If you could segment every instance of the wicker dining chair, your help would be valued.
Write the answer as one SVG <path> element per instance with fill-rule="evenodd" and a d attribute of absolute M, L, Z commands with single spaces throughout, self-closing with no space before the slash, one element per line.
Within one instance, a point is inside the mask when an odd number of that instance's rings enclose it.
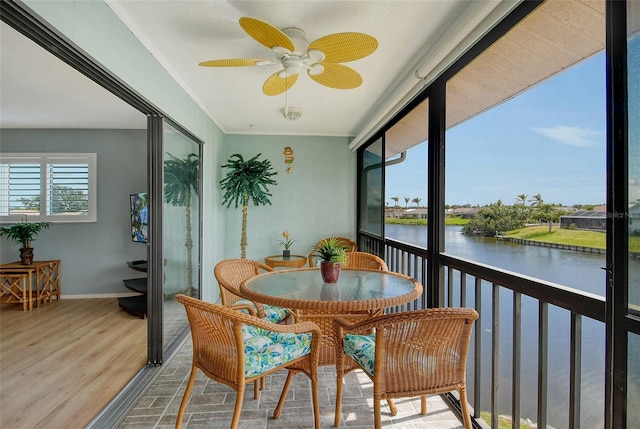
<path fill-rule="evenodd" d="M 309 267 L 314 267 L 315 265 L 314 256 L 321 244 L 326 240 L 331 238 L 335 238 L 339 241 L 337 244 L 345 248 L 347 252 L 357 251 L 357 243 L 353 240 L 349 238 L 343 237 L 327 237 L 318 241 L 309 254 L 307 258 Z"/>
<path fill-rule="evenodd" d="M 179 293 L 174 299 L 185 306 L 191 331 L 193 346 L 193 356 L 190 376 L 179 409 L 175 427 L 180 428 L 187 407 L 198 369 L 211 379 L 228 386 L 237 391 L 234 412 L 230 428 L 235 429 L 239 423 L 246 384 L 257 381 L 267 375 L 282 369 L 288 369 L 288 374 L 281 395 L 273 415 L 276 419 L 280 417 L 288 391 L 294 375 L 300 372 L 306 375 L 311 381 L 314 427 L 320 429 L 317 372 L 319 353 L 320 330 L 312 321 L 286 325 L 274 324 L 263 319 L 238 311 L 232 307 L 227 307 L 205 302 Z"/>
<path fill-rule="evenodd" d="M 387 265 L 383 259 L 373 254 L 365 252 L 356 251 L 352 251 L 347 253 L 347 260 L 346 267 L 353 269 L 375 269 L 383 271 L 389 271 Z"/>
<path fill-rule="evenodd" d="M 239 289 L 242 282 L 260 273 L 274 271 L 272 268 L 258 261 L 247 259 L 227 259 L 219 262 L 214 268 L 214 274 L 219 286 L 222 304 L 226 306 L 240 303 L 243 304 L 252 303 L 256 310 L 258 317 L 265 318 L 274 323 L 284 323 L 289 321 L 290 312 L 284 308 L 266 305 L 259 303 L 249 301 L 241 297 Z"/>
<path fill-rule="evenodd" d="M 438 308 L 418 310 L 382 315 L 353 324 L 341 319 L 335 319 L 337 390 L 334 426 L 339 427 L 344 376 L 352 367 L 347 360 L 352 360 L 373 380 L 373 396 L 375 429 L 381 428 L 381 400 L 388 400 L 392 416 L 398 411 L 392 401 L 395 398 L 421 396 L 421 414 L 427 414 L 426 395 L 458 391 L 465 428 L 470 429 L 471 425 L 466 388 L 466 360 L 473 323 L 479 316 L 474 309 L 458 308 Z M 374 334 L 366 334 L 373 329 Z"/>

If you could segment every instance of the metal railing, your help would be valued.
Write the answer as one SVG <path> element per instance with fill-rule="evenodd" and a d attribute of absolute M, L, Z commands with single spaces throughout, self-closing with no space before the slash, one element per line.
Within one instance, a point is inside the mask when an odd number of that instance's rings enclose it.
<path fill-rule="evenodd" d="M 553 407 L 556 417 L 556 427 L 578 428 L 587 421 L 586 426 L 601 427 L 604 421 L 604 405 L 595 408 L 589 402 L 588 413 L 581 409 L 584 377 L 602 376 L 602 389 L 595 393 L 604 401 L 604 340 L 605 298 L 571 288 L 442 253 L 437 258 L 445 273 L 440 283 L 447 307 L 474 307 L 480 316 L 475 325 L 468 360 L 467 384 L 475 425 L 483 427 L 477 420 L 482 410 L 490 414 L 484 415 L 491 427 L 498 427 L 500 416 L 508 416 L 512 428 L 521 428 L 521 421 L 532 421 L 540 429 L 548 426 L 548 410 Z M 383 256 L 390 270 L 411 276 L 426 286 L 428 254 L 426 249 L 390 239 L 383 240 L 361 233 L 359 249 Z M 602 353 L 585 353 L 582 340 L 585 333 L 594 334 L 597 342 L 601 331 Z M 412 303 L 388 310 L 394 312 L 426 307 L 427 297 L 423 296 Z M 587 359 L 597 369 L 583 375 L 582 366 Z M 446 395 L 445 399 L 459 411 L 459 405 L 453 395 Z M 588 346 L 600 351 L 600 347 L 590 342 Z M 592 379 L 588 391 L 594 395 Z M 523 403 L 528 411 L 522 416 Z M 523 366 L 523 356 L 528 364 Z M 563 415 L 558 424 L 558 414 Z M 553 344 L 550 350 L 550 338 Z"/>

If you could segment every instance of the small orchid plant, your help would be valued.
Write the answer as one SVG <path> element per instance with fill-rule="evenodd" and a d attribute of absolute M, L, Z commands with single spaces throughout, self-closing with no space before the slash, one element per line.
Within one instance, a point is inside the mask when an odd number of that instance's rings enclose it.
<path fill-rule="evenodd" d="M 282 245 L 285 250 L 290 250 L 290 248 L 295 241 L 295 240 L 289 238 L 289 232 L 287 231 L 283 231 L 282 235 L 284 239 L 278 241 L 278 244 Z"/>

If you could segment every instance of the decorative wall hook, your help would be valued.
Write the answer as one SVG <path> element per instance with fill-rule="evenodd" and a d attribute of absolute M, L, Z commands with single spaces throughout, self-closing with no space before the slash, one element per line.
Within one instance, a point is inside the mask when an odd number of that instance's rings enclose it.
<path fill-rule="evenodd" d="M 291 174 L 292 170 L 293 166 L 292 166 L 294 158 L 293 159 L 293 155 L 294 151 L 291 148 L 287 146 L 284 150 L 283 154 L 285 155 L 285 164 L 287 164 L 286 172 Z"/>

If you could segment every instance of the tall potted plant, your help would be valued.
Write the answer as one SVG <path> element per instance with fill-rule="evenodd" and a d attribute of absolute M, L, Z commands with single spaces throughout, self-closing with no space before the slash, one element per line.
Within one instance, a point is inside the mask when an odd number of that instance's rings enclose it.
<path fill-rule="evenodd" d="M 340 245 L 338 240 L 335 236 L 321 241 L 315 250 L 314 257 L 317 257 L 321 259 L 320 269 L 323 280 L 326 283 L 335 283 L 338 281 L 342 264 L 346 262 L 347 259 L 346 248 Z"/>
<path fill-rule="evenodd" d="M 15 243 L 21 245 L 20 251 L 21 265 L 30 265 L 33 261 L 33 248 L 31 247 L 31 243 L 42 229 L 46 229 L 52 224 L 49 222 L 28 222 L 26 219 L 22 222 L 13 224 L 9 226 L 4 226 L 0 227 L 0 236 L 6 236 L 10 239 L 13 239 Z"/>
<path fill-rule="evenodd" d="M 259 154 L 246 161 L 240 154 L 233 154 L 222 168 L 228 168 L 227 175 L 219 183 L 224 192 L 222 204 L 229 208 L 233 202 L 236 208 L 241 204 L 242 206 L 242 222 L 241 241 L 240 246 L 242 259 L 246 259 L 247 235 L 247 214 L 249 201 L 253 201 L 254 206 L 271 204 L 270 198 L 272 195 L 269 191 L 269 186 L 278 184 L 272 177 L 278 173 L 273 171 L 269 160 L 258 160 L 262 153 Z"/>
<path fill-rule="evenodd" d="M 191 153 L 181 160 L 168 152 L 169 159 L 164 161 L 164 196 L 165 202 L 176 206 L 185 208 L 185 246 L 187 254 L 187 286 L 188 290 L 187 294 L 191 295 L 193 289 L 192 268 L 193 260 L 192 252 L 193 247 L 191 217 L 191 198 L 193 194 L 198 195 L 199 165 L 199 160 L 198 155 Z"/>

